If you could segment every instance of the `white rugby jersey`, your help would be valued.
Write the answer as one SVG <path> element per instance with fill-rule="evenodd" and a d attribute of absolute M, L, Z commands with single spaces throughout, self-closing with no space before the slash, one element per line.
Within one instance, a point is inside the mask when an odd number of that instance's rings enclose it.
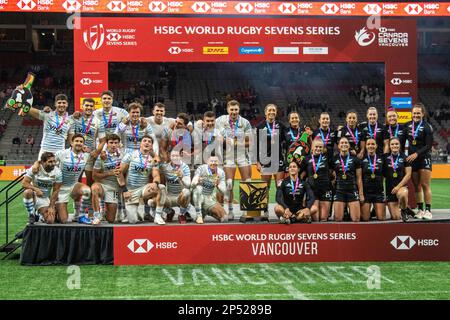
<path fill-rule="evenodd" d="M 122 154 L 118 152 L 110 154 L 106 149 L 105 151 L 108 159 L 103 160 L 99 156 L 96 161 L 95 160 L 94 169 L 100 170 L 104 173 L 115 170 L 116 167 L 120 168 L 121 163 L 122 159 Z M 100 181 L 101 183 L 112 187 L 118 189 L 119 185 L 116 176 L 108 176 Z"/>
<path fill-rule="evenodd" d="M 216 156 L 218 156 L 220 161 L 222 161 L 222 146 L 219 139 L 220 133 L 218 129 L 214 128 L 210 130 L 205 130 L 201 127 L 195 125 L 192 133 L 192 137 L 194 145 L 194 165 L 204 164 L 211 153 L 213 149 Z"/>
<path fill-rule="evenodd" d="M 116 129 L 115 133 L 120 137 L 123 148 L 124 153 L 131 153 L 135 151 L 140 149 L 140 144 L 144 135 L 150 135 L 153 139 L 153 149 L 156 154 L 159 155 L 159 147 L 158 142 L 154 134 L 151 126 L 147 125 L 145 129 L 142 129 L 139 125 L 135 126 L 131 125 L 131 123 L 127 125 L 121 122 Z"/>
<path fill-rule="evenodd" d="M 80 119 L 75 119 L 71 116 L 71 127 L 69 133 L 72 134 L 82 134 L 85 138 L 85 144 L 92 152 L 96 147 L 96 140 L 105 138 L 105 130 L 104 126 L 100 124 L 99 120 L 93 114 L 90 118 L 86 118 L 82 116 Z"/>
<path fill-rule="evenodd" d="M 160 170 L 164 175 L 166 179 L 166 184 L 169 195 L 179 195 L 183 188 L 189 188 L 191 181 L 190 173 L 190 169 L 188 165 L 181 161 L 179 166 L 176 166 L 170 163 L 164 163 L 160 165 Z M 178 177 L 177 172 L 180 168 L 183 175 L 181 179 Z M 183 181 L 184 185 L 180 182 Z"/>
<path fill-rule="evenodd" d="M 85 153 L 81 152 L 79 154 L 75 154 L 71 148 L 70 148 L 56 152 L 56 159 L 59 165 L 59 168 L 62 172 L 62 187 L 70 187 L 77 183 L 84 169 L 89 158 L 89 153 Z"/>
<path fill-rule="evenodd" d="M 114 133 L 119 124 L 124 118 L 128 117 L 128 112 L 121 108 L 116 107 L 112 107 L 110 111 L 106 113 L 103 109 L 98 109 L 94 111 L 94 115 L 99 121 L 101 126 L 103 126 L 106 135 Z"/>
<path fill-rule="evenodd" d="M 52 190 L 55 183 L 62 183 L 62 173 L 60 169 L 56 166 L 52 171 L 48 172 L 44 169 L 42 165 L 40 165 L 39 170 L 37 174 L 33 174 L 32 167 L 26 170 L 25 176 L 30 178 L 33 185 L 38 188 L 44 193 L 43 197 L 50 198 Z"/>
<path fill-rule="evenodd" d="M 206 163 L 197 168 L 194 175 L 203 178 L 202 184 L 201 185 L 203 189 L 203 195 L 211 195 L 214 191 L 216 187 L 216 179 L 219 179 L 219 190 L 223 191 L 226 190 L 226 186 L 225 173 L 221 168 L 217 168 L 214 174 Z"/>
<path fill-rule="evenodd" d="M 57 112 L 51 111 L 53 112 L 46 113 L 40 109 L 39 114 L 39 119 L 43 120 L 44 124 L 43 129 L 43 135 L 41 143 L 41 150 L 42 150 L 54 153 L 65 149 L 65 142 L 67 139 L 71 124 L 70 118 L 67 113 L 63 116 L 58 115 Z"/>
<path fill-rule="evenodd" d="M 155 121 L 155 117 L 153 116 L 149 116 L 151 117 L 146 118 L 146 120 L 150 125 L 157 139 L 167 139 L 168 135 L 168 131 L 170 127 L 175 121 L 175 119 L 171 118 L 163 117 L 163 120 L 162 124 L 157 124 Z"/>
<path fill-rule="evenodd" d="M 128 189 L 134 189 L 142 187 L 149 183 L 149 177 L 151 174 L 153 168 L 157 168 L 159 167 L 157 163 L 153 161 L 152 155 L 142 155 L 141 150 L 137 150 L 132 153 L 126 153 L 122 159 L 122 163 L 129 165 L 127 177 L 127 183 Z"/>
<path fill-rule="evenodd" d="M 244 141 L 244 137 L 252 134 L 252 128 L 250 122 L 246 119 L 240 116 L 234 122 L 230 120 L 230 115 L 223 115 L 216 119 L 216 124 L 215 126 L 219 131 L 224 138 L 232 138 L 236 137 L 240 140 Z"/>

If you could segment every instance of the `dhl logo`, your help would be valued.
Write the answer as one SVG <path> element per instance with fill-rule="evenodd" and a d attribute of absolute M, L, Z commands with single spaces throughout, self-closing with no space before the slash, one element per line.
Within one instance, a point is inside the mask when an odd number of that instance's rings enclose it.
<path fill-rule="evenodd" d="M 203 47 L 203 54 L 207 54 L 211 55 L 213 54 L 220 55 L 224 55 L 229 53 L 229 48 L 227 47 Z"/>
<path fill-rule="evenodd" d="M 403 124 L 404 123 L 408 122 L 412 120 L 411 113 L 410 111 L 407 112 L 403 111 L 399 111 L 398 114 L 398 122 Z"/>

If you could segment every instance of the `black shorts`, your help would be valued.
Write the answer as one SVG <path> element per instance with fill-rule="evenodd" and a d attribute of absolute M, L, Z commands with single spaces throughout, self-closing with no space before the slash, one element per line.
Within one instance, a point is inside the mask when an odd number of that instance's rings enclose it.
<path fill-rule="evenodd" d="M 330 201 L 330 203 L 333 199 L 333 193 L 331 189 L 326 189 L 316 188 L 318 189 L 313 189 L 314 195 L 316 200 L 323 201 Z"/>
<path fill-rule="evenodd" d="M 421 169 L 424 169 L 432 171 L 432 167 L 431 156 L 429 155 L 421 155 L 423 156 L 418 156 L 415 161 L 413 161 L 411 165 L 413 173 L 414 172 L 416 172 Z"/>
<path fill-rule="evenodd" d="M 355 191 L 348 191 L 336 190 L 335 193 L 334 197 L 334 201 L 343 202 L 350 202 L 359 201 L 359 195 L 358 191 L 354 190 Z"/>
<path fill-rule="evenodd" d="M 388 189 L 390 190 L 386 189 L 386 198 L 387 202 L 398 202 L 398 198 L 397 198 L 396 194 L 393 194 L 391 193 L 393 188 Z M 407 188 L 406 185 L 405 187 Z"/>
<path fill-rule="evenodd" d="M 368 193 L 364 192 L 364 203 L 385 203 L 385 197 L 384 192 L 376 193 Z"/>

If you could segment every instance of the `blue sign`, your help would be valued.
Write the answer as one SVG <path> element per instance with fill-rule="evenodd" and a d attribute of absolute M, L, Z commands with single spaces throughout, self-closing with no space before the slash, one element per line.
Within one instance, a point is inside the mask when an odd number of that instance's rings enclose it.
<path fill-rule="evenodd" d="M 396 109 L 411 109 L 412 107 L 412 97 L 391 97 L 391 106 Z"/>
<path fill-rule="evenodd" d="M 240 47 L 239 50 L 239 54 L 264 54 L 264 47 Z"/>

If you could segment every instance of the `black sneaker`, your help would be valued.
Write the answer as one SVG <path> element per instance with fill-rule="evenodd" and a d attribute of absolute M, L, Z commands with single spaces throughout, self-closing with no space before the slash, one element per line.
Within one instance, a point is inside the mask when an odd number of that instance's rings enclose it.
<path fill-rule="evenodd" d="M 33 225 L 36 221 L 35 215 L 29 215 L 28 223 L 29 225 Z"/>
<path fill-rule="evenodd" d="M 193 222 L 193 218 L 191 216 L 189 212 L 187 212 L 185 213 L 186 221 L 189 222 Z"/>
<path fill-rule="evenodd" d="M 409 219 L 409 217 L 407 209 L 401 209 L 401 215 L 403 222 L 407 222 Z"/>

